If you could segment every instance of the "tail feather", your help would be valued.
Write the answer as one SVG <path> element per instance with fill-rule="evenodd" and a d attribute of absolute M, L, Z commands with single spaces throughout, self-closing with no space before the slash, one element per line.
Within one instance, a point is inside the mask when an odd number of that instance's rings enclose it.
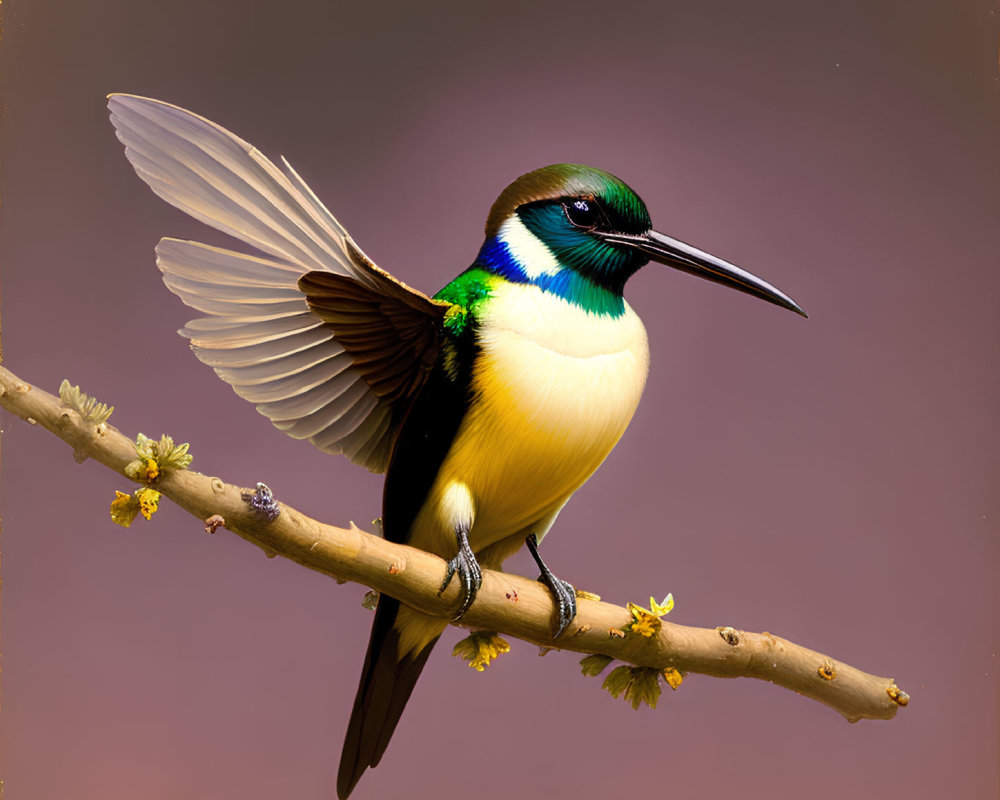
<path fill-rule="evenodd" d="M 434 638 L 416 652 L 401 656 L 400 635 L 395 625 L 401 604 L 396 600 L 382 595 L 377 608 L 361 678 L 346 735 L 338 773 L 337 786 L 338 798 L 346 800 L 367 768 L 376 766 L 384 753 L 416 682 L 438 637 Z"/>

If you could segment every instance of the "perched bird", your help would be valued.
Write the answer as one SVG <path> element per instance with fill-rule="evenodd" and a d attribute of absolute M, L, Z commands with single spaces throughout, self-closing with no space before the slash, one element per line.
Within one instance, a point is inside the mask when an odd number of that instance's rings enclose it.
<path fill-rule="evenodd" d="M 374 265 L 287 162 L 281 170 L 242 139 L 200 116 L 162 102 L 129 95 L 110 96 L 111 119 L 135 171 L 165 201 L 267 255 L 252 255 L 167 237 L 157 245 L 157 262 L 167 286 L 188 305 L 206 314 L 182 329 L 196 355 L 285 433 L 386 475 L 382 514 L 384 536 L 442 556 L 449 563 L 442 592 L 454 577 L 462 584 L 458 618 L 470 607 L 481 584 L 481 567 L 497 568 L 526 542 L 555 601 L 555 638 L 562 634 L 576 613 L 575 590 L 551 572 L 538 553 L 539 544 L 572 494 L 588 479 L 618 442 L 638 405 L 648 371 L 647 336 L 641 321 L 622 296 L 627 279 L 650 260 L 666 264 L 803 313 L 789 297 L 762 280 L 720 259 L 652 230 L 646 206 L 625 183 L 603 170 L 572 164 L 551 165 L 521 176 L 502 192 L 487 216 L 484 244 L 469 267 L 432 298 L 412 289 Z M 427 657 L 448 621 L 412 610 L 389 596 L 380 597 L 340 764 L 336 790 L 346 799 L 367 767 L 378 765 Z"/>

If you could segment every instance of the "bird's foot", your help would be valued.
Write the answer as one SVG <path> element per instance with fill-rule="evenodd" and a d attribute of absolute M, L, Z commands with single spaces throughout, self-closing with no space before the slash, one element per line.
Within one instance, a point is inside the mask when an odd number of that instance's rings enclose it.
<path fill-rule="evenodd" d="M 566 629 L 575 617 L 577 612 L 575 588 L 571 584 L 556 577 L 540 557 L 536 535 L 531 533 L 526 539 L 526 543 L 540 570 L 538 581 L 543 583 L 549 588 L 557 607 L 557 627 L 553 639 L 558 638 Z"/>
<path fill-rule="evenodd" d="M 458 552 L 454 558 L 449 561 L 446 575 L 438 592 L 439 596 L 446 590 L 453 576 L 457 573 L 460 581 L 462 593 L 462 603 L 454 620 L 459 620 L 466 612 L 473 602 L 482 583 L 482 572 L 468 541 L 468 530 L 463 527 L 455 529 L 458 542 Z"/>
<path fill-rule="evenodd" d="M 552 639 L 558 638 L 566 629 L 575 617 L 577 612 L 575 587 L 569 583 L 558 578 L 550 570 L 541 573 L 537 580 L 545 584 L 550 590 L 557 605 L 557 613 L 558 621 L 556 630 Z"/>

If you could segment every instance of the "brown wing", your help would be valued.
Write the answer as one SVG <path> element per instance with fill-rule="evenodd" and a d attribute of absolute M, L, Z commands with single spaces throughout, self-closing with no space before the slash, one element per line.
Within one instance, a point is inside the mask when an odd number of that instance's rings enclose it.
<path fill-rule="evenodd" d="M 358 370 L 381 402 L 401 403 L 407 407 L 423 384 L 438 356 L 441 325 L 448 306 L 428 299 L 392 282 L 373 290 L 350 278 L 329 272 L 311 271 L 298 280 L 298 287 L 305 295 L 309 309 L 331 327 L 337 340 L 351 357 L 353 367 Z"/>

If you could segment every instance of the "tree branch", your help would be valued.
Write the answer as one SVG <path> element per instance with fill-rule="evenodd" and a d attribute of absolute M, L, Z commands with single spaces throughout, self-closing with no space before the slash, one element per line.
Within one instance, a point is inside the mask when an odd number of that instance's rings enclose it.
<path fill-rule="evenodd" d="M 890 678 L 878 677 L 768 633 L 750 633 L 729 628 L 701 629 L 663 622 L 658 635 L 621 634 L 633 617 L 621 606 L 580 598 L 577 618 L 557 641 L 551 638 L 554 608 L 549 592 L 537 581 L 486 569 L 476 600 L 461 621 L 466 626 L 497 631 L 542 646 L 608 656 L 634 665 L 721 677 L 751 677 L 768 681 L 828 705 L 852 722 L 862 719 L 890 719 L 909 699 Z M 340 528 L 320 523 L 287 506 L 272 523 L 261 518 L 243 499 L 239 488 L 189 470 L 167 471 L 157 477 L 154 488 L 203 521 L 215 515 L 222 516 L 226 528 L 262 548 L 268 556 L 280 555 L 336 579 L 361 583 L 428 614 L 451 618 L 458 604 L 457 580 L 439 598 L 437 591 L 445 575 L 446 563 L 433 554 L 378 538 L 355 527 Z M 31 424 L 40 424 L 73 447 L 76 460 L 92 458 L 125 477 L 125 466 L 136 459 L 134 442 L 106 423 L 94 426 L 54 396 L 26 383 L 0 366 L 0 405 Z"/>

